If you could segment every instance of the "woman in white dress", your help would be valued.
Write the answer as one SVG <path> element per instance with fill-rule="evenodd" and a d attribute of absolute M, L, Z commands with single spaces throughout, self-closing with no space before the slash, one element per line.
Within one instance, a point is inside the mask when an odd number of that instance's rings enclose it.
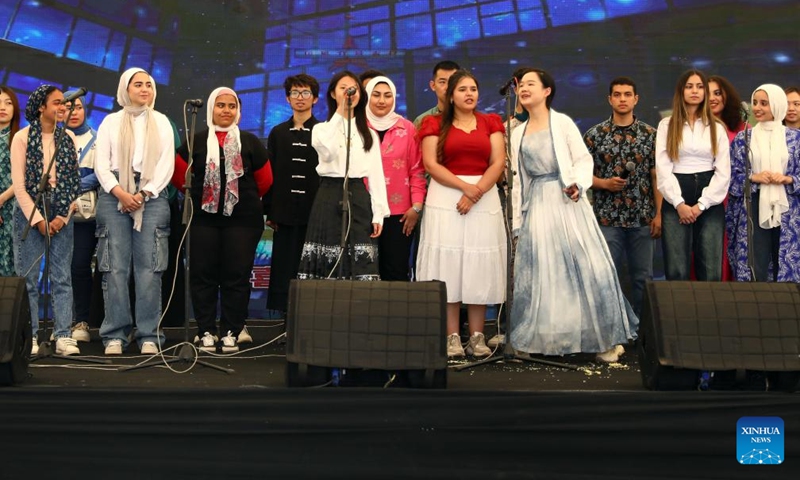
<path fill-rule="evenodd" d="M 519 187 L 513 191 L 515 235 L 519 235 L 515 260 L 514 297 L 511 315 L 511 344 L 516 350 L 545 355 L 561 355 L 582 352 L 598 353 L 597 360 L 614 363 L 624 351 L 622 344 L 634 338 L 638 320 L 622 293 L 612 259 L 585 193 L 592 183 L 593 162 L 578 129 L 570 118 L 550 108 L 555 92 L 555 81 L 546 71 L 528 68 L 519 82 L 517 94 L 530 119 L 512 132 L 511 139 L 512 164 L 520 177 Z"/>

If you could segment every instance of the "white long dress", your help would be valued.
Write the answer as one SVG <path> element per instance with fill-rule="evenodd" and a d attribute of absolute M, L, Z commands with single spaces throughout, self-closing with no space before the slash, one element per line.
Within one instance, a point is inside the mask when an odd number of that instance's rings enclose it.
<path fill-rule="evenodd" d="M 603 352 L 634 337 L 638 320 L 622 292 L 611 256 L 589 203 L 584 201 L 573 202 L 563 193 L 550 129 L 523 136 L 519 162 L 520 173 L 531 180 L 527 190 L 522 192 L 523 210 L 527 212 L 522 219 L 515 259 L 514 294 L 511 316 L 511 344 L 518 351 L 548 355 L 561 355 L 582 352 Z"/>

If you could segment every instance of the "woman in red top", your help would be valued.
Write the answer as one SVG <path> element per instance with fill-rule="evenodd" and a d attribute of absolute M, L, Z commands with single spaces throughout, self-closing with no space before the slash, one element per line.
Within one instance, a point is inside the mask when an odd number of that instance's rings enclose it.
<path fill-rule="evenodd" d="M 459 337 L 459 316 L 461 303 L 467 303 L 470 336 L 466 353 L 477 356 L 488 356 L 492 351 L 486 346 L 483 333 L 486 305 L 502 303 L 505 299 L 506 263 L 506 238 L 500 201 L 495 185 L 504 169 L 504 131 L 500 117 L 494 114 L 483 114 L 475 111 L 479 97 L 477 80 L 467 71 L 459 70 L 449 78 L 444 112 L 425 118 L 420 128 L 423 162 L 431 180 L 425 204 L 426 214 L 422 222 L 421 238 L 417 264 L 418 280 L 442 280 L 447 285 L 447 352 L 449 357 L 463 356 L 465 352 Z"/>

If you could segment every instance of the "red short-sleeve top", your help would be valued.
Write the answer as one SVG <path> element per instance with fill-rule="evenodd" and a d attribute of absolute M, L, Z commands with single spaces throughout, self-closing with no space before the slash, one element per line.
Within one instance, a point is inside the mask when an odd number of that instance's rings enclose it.
<path fill-rule="evenodd" d="M 496 132 L 505 132 L 500 116 L 496 114 L 486 114 L 475 112 L 476 122 L 476 129 L 469 133 L 457 128 L 451 127 L 447 135 L 444 146 L 443 158 L 441 164 L 456 175 L 483 175 L 488 167 L 491 154 L 491 147 L 490 136 Z M 421 140 L 428 136 L 439 136 L 440 130 L 442 115 L 429 115 L 423 119 L 418 135 Z"/>

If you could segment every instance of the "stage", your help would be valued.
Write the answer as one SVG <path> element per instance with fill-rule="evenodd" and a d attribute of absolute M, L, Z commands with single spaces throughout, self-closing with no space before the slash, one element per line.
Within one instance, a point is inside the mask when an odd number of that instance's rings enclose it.
<path fill-rule="evenodd" d="M 800 398 L 797 394 L 733 391 L 652 392 L 643 388 L 633 347 L 616 364 L 600 365 L 588 354 L 555 359 L 583 367 L 579 372 L 531 363 L 484 365 L 460 372 L 449 370 L 447 390 L 396 389 L 380 371 L 361 379 L 371 386 L 292 389 L 285 388 L 283 347 L 274 340 L 281 330 L 279 321 L 249 321 L 254 347 L 233 356 L 218 357 L 202 354 L 201 359 L 236 371 L 231 375 L 197 365 L 186 373 L 174 373 L 163 366 L 130 372 L 117 372 L 119 366 L 136 364 L 147 358 L 127 353 L 110 367 L 47 359 L 30 364 L 30 378 L 19 386 L 0 388 L 0 436 L 3 440 L 0 479 L 17 479 L 53 466 L 60 478 L 282 478 L 612 478 L 619 479 L 670 478 L 797 478 L 800 455 Z M 780 416 L 785 423 L 785 464 L 774 466 L 740 466 L 736 460 L 736 422 L 742 416 Z M 91 344 L 80 344 L 83 354 L 102 358 L 102 346 L 94 329 Z M 182 328 L 167 329 L 168 347 L 183 338 Z M 172 365 L 181 371 L 189 365 Z"/>

